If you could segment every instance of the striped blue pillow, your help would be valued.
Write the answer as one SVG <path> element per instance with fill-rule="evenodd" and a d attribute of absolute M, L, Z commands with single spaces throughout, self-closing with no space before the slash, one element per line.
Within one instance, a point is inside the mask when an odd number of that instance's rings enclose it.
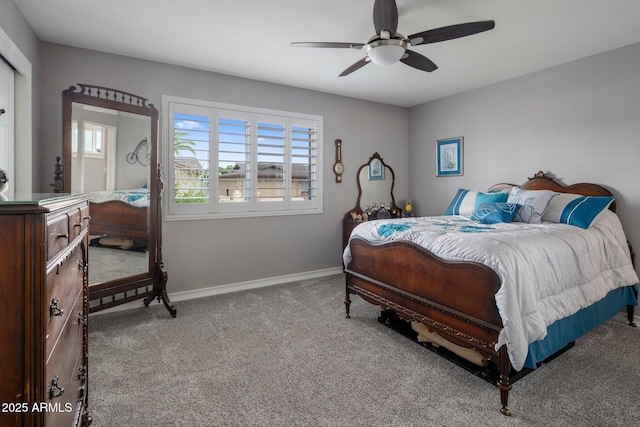
<path fill-rule="evenodd" d="M 572 194 L 557 193 L 551 200 L 548 207 L 543 216 L 543 221 L 568 224 L 580 227 L 584 229 L 588 229 L 610 205 L 613 201 L 613 197 L 603 196 L 584 196 Z"/>
<path fill-rule="evenodd" d="M 478 191 L 472 191 L 464 189 L 459 189 L 447 209 L 444 215 L 459 215 L 467 217 L 470 217 L 479 205 L 486 203 L 499 203 L 506 202 L 509 194 L 505 192 L 485 193 Z"/>

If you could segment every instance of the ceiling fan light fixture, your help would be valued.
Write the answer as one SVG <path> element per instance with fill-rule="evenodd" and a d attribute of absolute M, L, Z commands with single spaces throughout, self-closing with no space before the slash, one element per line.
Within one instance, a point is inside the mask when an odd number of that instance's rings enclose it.
<path fill-rule="evenodd" d="M 491 20 L 462 23 L 423 31 L 406 37 L 396 31 L 398 26 L 398 10 L 395 0 L 374 0 L 373 15 L 375 34 L 365 43 L 323 42 L 294 42 L 291 46 L 300 46 L 324 48 L 351 48 L 359 50 L 363 48 L 368 55 L 356 62 L 343 71 L 339 76 L 344 77 L 372 62 L 378 65 L 390 65 L 399 61 L 408 66 L 426 72 L 433 72 L 439 68 L 435 63 L 423 55 L 407 48 L 420 45 L 445 41 L 468 36 L 490 30 L 495 27 L 495 22 Z"/>
<path fill-rule="evenodd" d="M 407 44 L 403 39 L 380 39 L 370 43 L 365 46 L 368 56 L 373 63 L 380 65 L 390 65 L 400 60 L 404 55 L 406 50 Z"/>

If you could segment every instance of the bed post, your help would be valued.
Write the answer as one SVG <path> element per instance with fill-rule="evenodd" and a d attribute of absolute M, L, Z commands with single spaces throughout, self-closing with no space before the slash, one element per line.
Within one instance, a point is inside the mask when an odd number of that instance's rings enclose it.
<path fill-rule="evenodd" d="M 350 295 L 350 291 L 348 286 L 349 278 L 349 274 L 345 272 L 345 293 L 346 293 L 345 297 L 345 301 L 344 301 L 346 313 L 346 318 L 350 318 L 350 302 L 351 304 Z"/>
<path fill-rule="evenodd" d="M 631 327 L 637 327 L 637 325 L 634 320 L 635 316 L 635 306 L 631 305 L 627 305 L 627 318 Z"/>
<path fill-rule="evenodd" d="M 633 305 L 627 305 L 627 318 L 630 326 L 633 327 L 637 327 L 637 325 L 634 320 L 635 314 L 635 306 Z M 627 242 L 629 249 L 632 265 L 635 269 L 636 265 L 635 260 L 635 255 L 636 255 L 630 242 L 627 239 Z"/>
<path fill-rule="evenodd" d="M 498 366 L 499 364 L 500 377 L 496 385 L 500 389 L 501 405 L 502 403 L 501 413 L 506 416 L 511 416 L 511 411 L 507 408 L 508 400 L 508 394 L 512 387 L 510 383 L 509 375 L 511 370 L 511 366 L 508 355 L 506 345 L 503 345 L 499 350 L 499 357 Z"/>

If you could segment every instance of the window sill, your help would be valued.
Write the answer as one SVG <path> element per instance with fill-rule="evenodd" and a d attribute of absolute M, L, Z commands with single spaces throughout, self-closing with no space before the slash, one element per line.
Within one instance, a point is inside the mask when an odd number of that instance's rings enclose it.
<path fill-rule="evenodd" d="M 223 213 L 181 214 L 165 214 L 163 220 L 168 222 L 177 221 L 190 221 L 207 220 L 226 219 L 249 218 L 302 215 L 321 214 L 323 213 L 322 209 L 307 209 L 309 210 L 285 211 L 275 211 L 271 212 L 267 211 L 245 212 L 227 212 Z"/>

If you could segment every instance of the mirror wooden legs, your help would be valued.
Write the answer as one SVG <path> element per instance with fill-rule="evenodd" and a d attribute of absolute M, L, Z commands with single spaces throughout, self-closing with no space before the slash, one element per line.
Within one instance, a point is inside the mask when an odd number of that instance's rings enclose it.
<path fill-rule="evenodd" d="M 156 297 L 158 301 L 162 301 L 169 312 L 173 317 L 176 317 L 177 311 L 170 301 L 166 290 L 167 274 L 163 263 L 162 244 L 162 192 L 164 185 L 162 177 L 162 169 L 160 163 L 157 166 L 157 186 L 158 190 L 157 219 L 157 237 L 156 246 L 157 250 L 156 279 L 154 286 L 154 295 L 149 297 L 144 300 L 145 305 L 147 305 Z"/>
<path fill-rule="evenodd" d="M 169 312 L 175 318 L 177 314 L 177 310 L 171 303 L 166 290 L 167 273 L 162 262 L 159 262 L 156 267 L 157 276 L 157 280 L 154 284 L 154 290 L 153 294 L 148 297 L 144 299 L 144 304 L 148 307 L 151 302 L 156 298 L 158 302 L 162 301 Z"/>

